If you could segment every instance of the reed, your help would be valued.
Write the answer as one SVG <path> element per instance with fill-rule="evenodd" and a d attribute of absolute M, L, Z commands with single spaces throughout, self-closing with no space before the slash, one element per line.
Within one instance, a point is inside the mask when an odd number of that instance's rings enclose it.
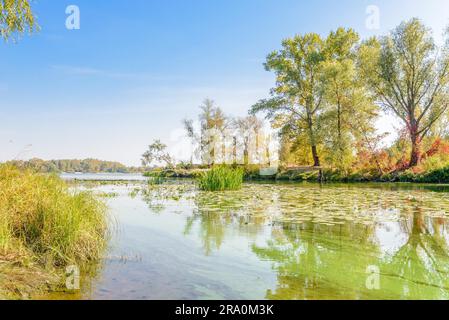
<path fill-rule="evenodd" d="M 210 170 L 202 173 L 198 176 L 197 180 L 199 184 L 199 189 L 206 191 L 218 191 L 233 190 L 237 190 L 241 188 L 243 182 L 244 170 L 241 168 L 233 168 L 226 166 L 215 166 Z"/>
<path fill-rule="evenodd" d="M 69 189 L 65 182 L 55 175 L 45 175 L 36 173 L 29 170 L 20 170 L 14 167 L 3 165 L 0 169 L 0 269 L 5 268 L 6 264 L 26 267 L 31 265 L 41 267 L 41 273 L 60 268 L 70 264 L 76 264 L 81 265 L 90 261 L 100 259 L 106 246 L 109 233 L 108 228 L 109 224 L 105 204 L 88 192 L 76 192 Z M 2 286 L 0 278 L 0 291 Z"/>

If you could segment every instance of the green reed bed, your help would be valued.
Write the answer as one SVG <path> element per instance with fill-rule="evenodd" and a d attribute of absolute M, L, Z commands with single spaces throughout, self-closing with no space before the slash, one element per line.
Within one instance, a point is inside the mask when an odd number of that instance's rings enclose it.
<path fill-rule="evenodd" d="M 32 291 L 39 288 L 40 279 L 45 280 L 46 285 L 54 280 L 54 276 L 67 265 L 74 264 L 80 265 L 100 259 L 107 244 L 108 232 L 108 222 L 105 205 L 89 192 L 71 192 L 65 182 L 56 176 L 38 174 L 28 170 L 22 170 L 9 166 L 2 165 L 0 169 L 0 298 L 4 295 L 16 293 L 26 286 L 26 291 Z"/>
<path fill-rule="evenodd" d="M 243 182 L 244 172 L 243 168 L 235 168 L 224 166 L 216 166 L 208 171 L 201 173 L 197 179 L 200 189 L 206 191 L 216 191 L 233 190 L 237 190 L 241 188 Z"/>

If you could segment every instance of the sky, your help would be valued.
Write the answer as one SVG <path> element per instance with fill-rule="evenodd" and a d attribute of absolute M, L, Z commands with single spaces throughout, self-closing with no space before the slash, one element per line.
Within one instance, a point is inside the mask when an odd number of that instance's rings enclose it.
<path fill-rule="evenodd" d="M 182 119 L 197 117 L 198 107 L 205 98 L 212 98 L 228 115 L 245 116 L 249 107 L 260 99 L 268 97 L 270 88 L 274 85 L 274 76 L 263 69 L 263 62 L 268 53 L 279 48 L 282 40 L 297 34 L 316 32 L 324 36 L 339 26 L 354 28 L 363 38 L 385 34 L 404 20 L 417 17 L 433 30 L 437 41 L 441 41 L 441 34 L 445 26 L 449 24 L 449 0 L 386 0 L 382 1 L 348 0 L 335 1 L 331 0 L 306 1 L 300 0 L 136 0 L 129 1 L 106 0 L 34 0 L 33 5 L 41 30 L 31 36 L 25 36 L 15 43 L 0 43 L 0 161 L 38 157 L 44 159 L 92 158 L 119 161 L 127 165 L 139 165 L 141 155 L 153 139 L 159 138 L 173 149 L 182 133 Z M 80 30 L 69 30 L 66 26 L 66 7 L 74 4 L 80 9 Z M 396 125 L 391 116 L 384 116 L 377 124 L 380 131 L 391 131 Z M 370 6 L 379 8 L 379 25 L 372 24 Z"/>

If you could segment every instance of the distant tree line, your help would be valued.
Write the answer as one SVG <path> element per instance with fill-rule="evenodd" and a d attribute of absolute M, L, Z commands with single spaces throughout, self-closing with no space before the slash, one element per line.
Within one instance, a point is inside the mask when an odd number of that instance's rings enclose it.
<path fill-rule="evenodd" d="M 107 173 L 125 173 L 140 172 L 142 168 L 134 167 L 128 167 L 118 162 L 105 161 L 94 159 L 89 159 L 79 160 L 75 159 L 61 160 L 50 160 L 48 161 L 35 158 L 25 161 L 19 160 L 10 161 L 6 163 L 20 168 L 29 169 L 44 173 L 52 173 L 50 172 L 58 173 L 63 172 L 72 173 L 76 172 L 89 173 L 98 173 L 102 172 Z"/>

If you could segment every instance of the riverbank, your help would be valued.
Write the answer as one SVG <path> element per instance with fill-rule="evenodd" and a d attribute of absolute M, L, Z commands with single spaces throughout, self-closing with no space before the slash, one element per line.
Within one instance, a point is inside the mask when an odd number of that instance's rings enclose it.
<path fill-rule="evenodd" d="M 106 206 L 92 194 L 88 192 L 74 192 L 69 189 L 68 185 L 55 175 L 40 174 L 27 170 L 20 170 L 12 166 L 2 165 L 0 169 L 0 299 L 7 298 L 28 298 L 32 295 L 40 292 L 54 289 L 65 282 L 64 274 L 66 266 L 73 265 L 80 267 L 84 264 L 100 259 L 107 244 L 109 228 Z"/>
<path fill-rule="evenodd" d="M 343 174 L 335 170 L 323 168 L 306 167 L 282 168 L 274 175 L 261 175 L 259 166 L 241 166 L 244 170 L 244 180 L 264 180 L 287 181 L 307 181 L 314 182 L 318 181 L 327 182 L 399 182 L 422 183 L 449 183 L 449 167 L 423 172 L 414 173 L 413 170 L 408 170 L 381 174 L 370 172 L 360 172 L 349 174 Z M 187 169 L 176 168 L 174 169 L 163 169 L 150 171 L 143 174 L 146 177 L 171 178 L 185 178 L 196 179 L 203 173 L 210 169 L 200 168 Z"/>

